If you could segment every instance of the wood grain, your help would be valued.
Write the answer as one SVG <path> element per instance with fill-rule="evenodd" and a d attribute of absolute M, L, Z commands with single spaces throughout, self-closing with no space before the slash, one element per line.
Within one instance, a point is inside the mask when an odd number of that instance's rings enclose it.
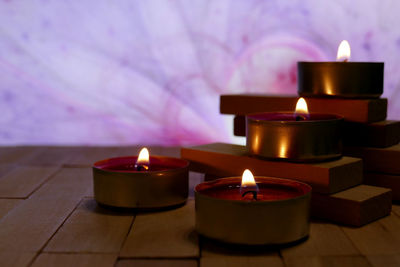
<path fill-rule="evenodd" d="M 99 267 L 113 267 L 117 259 L 117 255 L 107 254 L 64 254 L 56 253 L 58 254 L 41 253 L 33 263 L 32 267 L 52 266 L 63 267 L 71 267 L 69 266 L 78 267 L 90 267 L 94 266 Z"/>
<path fill-rule="evenodd" d="M 209 174 L 223 177 L 232 176 L 241 176 L 243 172 L 246 168 L 250 169 L 254 175 L 261 175 L 293 179 L 305 182 L 312 186 L 314 192 L 325 193 L 331 193 L 338 192 L 361 183 L 362 179 L 362 163 L 359 159 L 347 157 L 328 162 L 303 164 L 278 161 L 269 161 L 247 156 L 247 152 L 245 146 L 221 143 L 215 143 L 206 145 L 184 148 L 181 149 L 182 158 L 186 159 L 190 161 L 190 170 Z"/>
<path fill-rule="evenodd" d="M 144 259 L 146 260 L 138 259 L 120 259 L 116 265 L 116 267 L 128 267 L 132 266 L 139 267 L 197 267 L 198 265 L 197 260 L 193 260 L 185 259 L 180 260 L 176 259 L 177 260 L 165 259 Z"/>
<path fill-rule="evenodd" d="M 108 253 L 118 253 L 129 231 L 133 219 L 133 215 L 128 213 L 127 214 L 110 211 L 98 206 L 94 199 L 85 199 L 57 232 L 45 248 L 44 251 L 49 252 L 85 252 Z"/>
<path fill-rule="evenodd" d="M 385 256 L 379 255 L 375 255 L 373 256 L 369 255 L 368 254 L 367 259 L 371 264 L 374 267 L 399 267 L 400 265 L 400 255 L 383 255 Z"/>
<path fill-rule="evenodd" d="M 284 258 L 285 266 L 290 267 L 323 267 L 327 266 L 332 267 L 371 267 L 371 266 L 365 257 L 361 256 L 327 256 L 323 257 L 294 257 Z"/>
<path fill-rule="evenodd" d="M 308 239 L 298 245 L 282 249 L 281 253 L 284 258 L 289 257 L 300 257 L 304 256 L 309 257 L 313 256 L 354 255 L 359 255 L 360 253 L 354 246 L 350 240 L 339 226 L 321 222 L 312 222 L 310 229 L 310 234 Z"/>
<path fill-rule="evenodd" d="M 35 252 L 40 250 L 73 210 L 91 185 L 91 174 L 89 169 L 71 169 L 62 170 L 52 179 L 45 184 L 28 199 L 21 203 L 0 220 L 0 251 L 27 252 Z"/>
<path fill-rule="evenodd" d="M 250 256 L 246 257 L 226 256 L 224 257 L 204 257 L 200 259 L 200 267 L 212 267 L 216 266 L 227 267 L 238 267 L 259 266 L 280 267 L 284 267 L 282 260 L 279 256 L 270 256 L 256 257 Z"/>
<path fill-rule="evenodd" d="M 7 198 L 26 198 L 35 190 L 46 180 L 51 176 L 56 173 L 59 168 L 55 167 L 29 166 L 20 166 L 0 178 L 0 197 Z"/>
<path fill-rule="evenodd" d="M 36 155 L 41 148 L 37 147 L 30 147 L 23 146 L 19 147 L 1 147 L 0 150 L 0 163 L 4 164 L 7 163 L 13 163 L 11 164 L 21 163 L 30 159 Z"/>
<path fill-rule="evenodd" d="M 149 213 L 138 214 L 135 219 L 134 223 L 120 254 L 123 257 L 161 257 L 165 258 L 188 257 L 199 257 L 199 249 L 197 235 L 194 231 L 194 201 L 190 200 L 186 205 L 177 209 L 168 211 Z"/>
<path fill-rule="evenodd" d="M 351 239 L 353 243 L 357 248 L 363 255 L 377 255 L 400 254 L 400 220 L 398 216 L 392 215 L 385 217 L 378 221 L 371 223 L 360 228 L 343 227 L 345 234 Z"/>
<path fill-rule="evenodd" d="M 400 175 L 400 144 L 398 144 L 393 146 L 385 148 L 380 148 L 358 147 L 344 147 L 344 154 L 350 156 L 358 157 L 363 159 L 364 164 L 364 168 L 366 171 L 377 172 L 388 174 Z"/>
<path fill-rule="evenodd" d="M 310 112 L 336 114 L 342 116 L 349 121 L 368 123 L 385 120 L 387 112 L 387 99 L 382 98 L 376 99 L 362 99 L 318 98 L 305 98 Z M 250 113 L 261 112 L 294 111 L 298 96 L 277 96 L 257 94 L 239 94 L 237 95 L 221 95 L 220 100 L 220 112 L 224 114 L 245 115 Z"/>
<path fill-rule="evenodd" d="M 24 200 L 16 199 L 0 199 L 0 219 L 3 217 L 10 211 L 20 203 Z"/>
<path fill-rule="evenodd" d="M 36 253 L 19 252 L 1 251 L 0 252 L 0 262 L 1 266 L 5 266 L 7 267 L 11 266 L 16 267 L 22 266 L 21 267 L 29 266 L 29 263 L 33 260 L 36 255 Z"/>
<path fill-rule="evenodd" d="M 389 215 L 391 210 L 392 194 L 390 189 L 365 185 L 361 185 L 330 195 L 326 195 L 314 193 L 312 195 L 311 208 L 311 213 L 313 217 L 329 220 L 333 222 L 356 226 L 361 226 L 384 216 Z"/>

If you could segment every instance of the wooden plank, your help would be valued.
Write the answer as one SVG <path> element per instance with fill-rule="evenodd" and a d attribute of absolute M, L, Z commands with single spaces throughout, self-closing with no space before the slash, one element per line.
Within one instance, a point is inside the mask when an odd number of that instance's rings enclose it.
<path fill-rule="evenodd" d="M 282 249 L 281 254 L 284 258 L 291 257 L 299 257 L 303 256 L 307 257 L 318 256 L 330 256 L 337 255 L 335 256 L 354 255 L 359 255 L 359 252 L 354 246 L 350 240 L 344 233 L 342 229 L 338 226 L 321 222 L 312 222 L 310 226 L 310 234 L 308 239 L 301 243 L 297 245 Z"/>
<path fill-rule="evenodd" d="M 378 173 L 371 172 L 368 172 L 364 173 L 364 179 L 363 183 L 365 184 L 382 187 L 386 188 L 390 188 L 392 191 L 393 196 L 392 197 L 393 201 L 399 201 L 400 199 L 400 175 L 393 175 Z"/>
<path fill-rule="evenodd" d="M 31 165 L 56 165 L 60 166 L 66 162 L 67 162 L 72 158 L 79 153 L 80 147 L 56 147 L 51 146 L 49 147 L 43 147 L 37 148 L 36 152 L 34 156 L 18 161 L 22 164 Z"/>
<path fill-rule="evenodd" d="M 24 200 L 16 199 L 0 199 L 0 219 L 3 217 L 10 211 L 14 208 L 20 203 Z"/>
<path fill-rule="evenodd" d="M 199 257 L 199 249 L 197 235 L 194 230 L 194 226 L 195 222 L 194 217 L 194 201 L 190 199 L 186 205 L 177 209 L 168 211 L 140 214 L 136 216 L 133 226 L 121 251 L 120 256 L 125 257 L 149 257 L 178 258 Z"/>
<path fill-rule="evenodd" d="M 392 209 L 393 213 L 400 217 L 400 206 L 397 202 L 397 204 L 393 204 L 392 207 Z"/>
<path fill-rule="evenodd" d="M 378 122 L 366 124 L 366 123 L 345 122 L 343 125 L 343 141 L 344 145 L 349 146 L 354 146 L 373 147 L 384 148 L 398 144 L 400 141 L 400 121 L 390 121 L 386 120 Z M 235 115 L 233 123 L 234 127 L 233 131 L 235 136 L 246 136 L 246 123 L 245 116 L 241 115 Z"/>
<path fill-rule="evenodd" d="M 399 267 L 400 265 L 400 255 L 376 255 L 372 256 L 368 255 L 367 258 L 367 259 L 371 264 L 374 267 L 383 267 L 381 266 L 388 267 Z"/>
<path fill-rule="evenodd" d="M 327 256 L 323 257 L 296 257 L 284 258 L 285 266 L 288 267 L 322 267 L 326 266 L 333 267 L 371 267 L 371 266 L 365 257 L 361 256 Z"/>
<path fill-rule="evenodd" d="M 99 207 L 94 199 L 85 199 L 52 238 L 43 251 L 50 252 L 77 252 L 81 253 L 85 252 L 108 253 L 118 253 L 129 231 L 133 219 L 133 215 L 127 213 L 115 212 Z"/>
<path fill-rule="evenodd" d="M 362 180 L 362 163 L 359 159 L 347 157 L 328 162 L 302 164 L 304 163 L 293 163 L 278 161 L 269 161 L 247 156 L 247 152 L 244 146 L 220 143 L 211 144 L 181 149 L 182 158 L 191 161 L 190 170 L 224 177 L 231 176 L 241 176 L 243 172 L 246 168 L 250 169 L 254 175 L 261 175 L 293 179 L 305 182 L 312 186 L 314 192 L 325 193 L 334 193 L 356 185 L 360 184 Z"/>
<path fill-rule="evenodd" d="M 36 255 L 36 253 L 28 252 L 16 252 L 4 251 L 0 251 L 0 260 L 1 266 L 5 266 L 9 267 L 10 266 L 17 267 L 21 266 L 22 267 L 29 266 L 29 263 L 33 260 Z"/>
<path fill-rule="evenodd" d="M 350 156 L 358 157 L 363 159 L 364 165 L 364 169 L 367 171 L 384 173 L 389 174 L 400 175 L 400 144 L 398 144 L 393 146 L 385 148 L 356 147 L 344 147 L 344 154 Z"/>
<path fill-rule="evenodd" d="M 24 146 L 26 147 L 2 147 L 0 151 L 0 163 L 4 164 L 6 163 L 10 163 L 14 164 L 18 163 L 22 163 L 27 160 L 28 160 L 33 157 L 38 153 L 39 149 L 40 148 L 34 147 L 28 147 Z"/>
<path fill-rule="evenodd" d="M 282 259 L 278 256 L 267 256 L 259 257 L 251 256 L 243 257 L 245 256 L 240 257 L 234 256 L 227 256 L 223 257 L 202 257 L 200 260 L 200 267 L 212 267 L 216 266 L 227 267 L 238 267 L 259 266 L 280 267 L 284 267 Z"/>
<path fill-rule="evenodd" d="M 400 121 L 386 120 L 368 124 L 363 123 L 345 122 L 343 126 L 343 142 L 345 146 L 353 146 L 374 147 L 383 148 L 392 146 L 398 144 L 400 141 Z"/>
<path fill-rule="evenodd" d="M 365 185 L 360 185 L 331 195 L 326 195 L 314 193 L 313 192 L 311 204 L 311 212 L 313 217 L 324 219 L 334 222 L 356 226 L 361 226 L 384 216 L 389 215 L 391 210 L 392 194 L 390 189 Z"/>
<path fill-rule="evenodd" d="M 197 260 L 183 259 L 181 260 L 177 259 L 173 260 L 169 259 L 123 259 L 118 261 L 118 262 L 115 267 L 128 267 L 132 266 L 139 267 L 189 267 L 197 267 L 198 265 Z"/>
<path fill-rule="evenodd" d="M 0 164 L 0 178 L 5 175 L 11 171 L 15 168 L 16 168 L 17 165 L 15 164 Z"/>
<path fill-rule="evenodd" d="M 56 253 L 58 254 L 41 253 L 38 257 L 33 263 L 32 267 L 52 266 L 63 267 L 68 267 L 72 266 L 77 267 L 90 267 L 94 266 L 99 267 L 113 267 L 117 259 L 117 255 L 107 254 L 64 254 Z"/>
<path fill-rule="evenodd" d="M 24 198 L 28 197 L 31 193 L 41 186 L 41 184 L 47 180 L 50 177 L 56 173 L 59 168 L 55 167 L 29 166 L 21 166 L 16 168 L 2 177 L 0 179 L 0 197 L 7 198 Z"/>
<path fill-rule="evenodd" d="M 92 185 L 91 170 L 82 168 L 76 169 L 71 168 L 69 169 L 63 169 L 45 184 L 28 199 L 21 203 L 0 220 L 0 251 L 23 252 L 35 252 L 40 250 L 78 204 L 82 197 Z"/>
<path fill-rule="evenodd" d="M 64 167 L 80 167 L 85 166 L 89 167 L 93 165 L 97 161 L 118 156 L 122 156 L 118 153 L 120 148 L 116 147 L 82 147 L 79 149 L 79 153 L 73 154 L 75 155 L 64 162 Z"/>
<path fill-rule="evenodd" d="M 342 116 L 349 121 L 368 123 L 385 120 L 387 113 L 387 99 L 382 98 L 376 99 L 351 99 L 329 98 L 305 98 L 310 112 L 319 113 L 325 113 L 336 114 Z M 224 114 L 245 115 L 250 113 L 261 112 L 294 111 L 298 96 L 279 96 L 248 94 L 240 94 L 238 95 L 221 95 L 220 100 L 220 112 Z"/>
<path fill-rule="evenodd" d="M 343 227 L 345 234 L 351 239 L 353 243 L 357 248 L 363 255 L 383 255 L 400 254 L 400 220 L 398 216 L 392 215 L 385 217 L 380 220 L 371 223 L 360 228 L 347 227 Z"/>

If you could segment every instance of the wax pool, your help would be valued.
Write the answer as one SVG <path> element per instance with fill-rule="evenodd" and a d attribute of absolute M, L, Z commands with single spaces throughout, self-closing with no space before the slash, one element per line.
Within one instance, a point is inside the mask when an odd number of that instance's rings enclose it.
<path fill-rule="evenodd" d="M 283 179 L 263 177 L 256 177 L 255 179 L 258 187 L 257 196 L 257 201 L 267 201 L 282 200 L 294 198 L 304 195 L 310 191 L 310 188 L 301 183 L 295 181 Z M 233 200 L 254 201 L 252 195 L 248 194 L 243 197 L 240 191 L 241 178 L 225 178 L 210 182 L 200 184 L 196 187 L 196 191 L 207 196 L 220 199 Z"/>
<path fill-rule="evenodd" d="M 107 171 L 120 172 L 144 172 L 142 171 L 136 171 L 135 165 L 137 160 L 137 156 L 128 156 L 126 157 L 119 157 L 103 160 L 95 163 L 94 167 Z M 181 168 L 185 167 L 187 163 L 181 160 L 173 158 L 157 156 L 150 156 L 149 165 L 149 170 L 145 170 L 148 172 L 161 171 L 167 171 L 173 169 Z"/>

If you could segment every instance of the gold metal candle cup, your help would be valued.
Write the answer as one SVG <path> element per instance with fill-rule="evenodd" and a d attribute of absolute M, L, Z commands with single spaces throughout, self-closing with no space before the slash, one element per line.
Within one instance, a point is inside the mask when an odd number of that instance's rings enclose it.
<path fill-rule="evenodd" d="M 380 62 L 298 62 L 298 92 L 300 96 L 308 96 L 306 97 L 318 96 L 350 98 L 376 98 L 383 94 L 384 63 Z"/>
<path fill-rule="evenodd" d="M 241 177 L 233 177 L 229 178 L 224 178 L 213 181 L 200 184 L 195 189 L 196 231 L 204 236 L 224 242 L 245 245 L 274 245 L 290 243 L 301 239 L 309 235 L 309 219 L 310 209 L 311 187 L 303 183 L 295 181 L 292 182 L 306 188 L 306 193 L 297 197 L 280 200 L 250 201 L 232 200 L 222 199 L 209 196 L 203 193 L 201 189 L 202 185 L 216 185 L 225 183 L 240 184 Z M 258 184 L 266 179 L 270 181 L 281 181 L 285 179 L 265 177 L 255 177 Z"/>
<path fill-rule="evenodd" d="M 288 117 L 293 116 L 293 113 L 259 113 L 246 116 L 246 144 L 249 155 L 257 156 L 268 159 L 275 159 L 296 162 L 314 162 L 327 160 L 337 158 L 342 155 L 342 143 L 341 126 L 343 118 L 335 115 L 321 114 L 309 114 L 311 120 L 300 121 L 268 120 L 268 117 L 281 114 Z"/>
<path fill-rule="evenodd" d="M 164 208 L 179 205 L 186 202 L 188 195 L 188 162 L 182 159 L 156 156 L 150 156 L 150 162 L 156 160 L 160 162 L 164 165 L 171 165 L 177 167 L 163 170 L 149 171 L 119 171 L 102 168 L 103 165 L 112 164 L 117 160 L 123 159 L 127 159 L 131 160 L 133 165 L 136 161 L 137 157 L 132 157 L 114 158 L 96 162 L 93 167 L 94 196 L 98 203 L 108 206 L 122 208 L 149 209 Z"/>

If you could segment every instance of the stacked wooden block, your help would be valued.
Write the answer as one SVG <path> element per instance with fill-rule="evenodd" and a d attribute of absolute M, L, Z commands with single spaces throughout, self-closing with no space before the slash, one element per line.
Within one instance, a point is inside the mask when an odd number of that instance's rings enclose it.
<path fill-rule="evenodd" d="M 312 205 L 312 216 L 347 225 L 360 226 L 389 214 L 391 209 L 392 193 L 390 189 L 368 185 L 362 185 L 363 177 L 363 164 L 361 159 L 345 156 L 337 160 L 318 163 L 293 163 L 278 161 L 270 161 L 248 156 L 245 146 L 218 143 L 182 149 L 181 156 L 191 162 L 191 170 L 204 173 L 210 178 L 233 176 L 240 176 L 245 168 L 249 168 L 256 175 L 270 176 L 293 179 L 309 183 L 313 188 Z M 341 115 L 346 119 L 344 129 L 346 145 L 353 144 L 358 146 L 351 152 L 368 154 L 367 150 L 357 149 L 363 146 L 387 146 L 399 141 L 395 132 L 400 130 L 398 122 L 385 121 L 387 106 L 387 99 L 342 99 L 306 98 L 310 112 L 319 113 L 329 113 Z M 257 112 L 293 111 L 298 97 L 293 96 L 243 95 L 223 95 L 221 99 L 221 113 L 235 115 L 234 124 L 234 131 L 236 135 L 245 135 L 245 115 Z M 400 145 L 396 150 L 400 154 Z M 346 148 L 347 153 L 353 155 Z"/>
<path fill-rule="evenodd" d="M 362 158 L 364 163 L 364 183 L 370 185 L 385 187 L 393 190 L 393 200 L 400 201 L 400 121 L 386 120 L 387 108 L 387 99 L 382 98 L 374 99 L 338 99 L 316 98 L 306 98 L 310 112 L 323 113 L 331 113 L 343 116 L 345 119 L 343 130 L 344 146 L 344 155 L 360 158 Z M 289 110 L 293 110 L 298 97 L 294 96 L 243 95 L 222 95 L 220 108 L 221 114 L 231 114 L 235 115 L 234 122 L 234 134 L 238 136 L 245 136 L 245 115 L 250 113 Z"/>

